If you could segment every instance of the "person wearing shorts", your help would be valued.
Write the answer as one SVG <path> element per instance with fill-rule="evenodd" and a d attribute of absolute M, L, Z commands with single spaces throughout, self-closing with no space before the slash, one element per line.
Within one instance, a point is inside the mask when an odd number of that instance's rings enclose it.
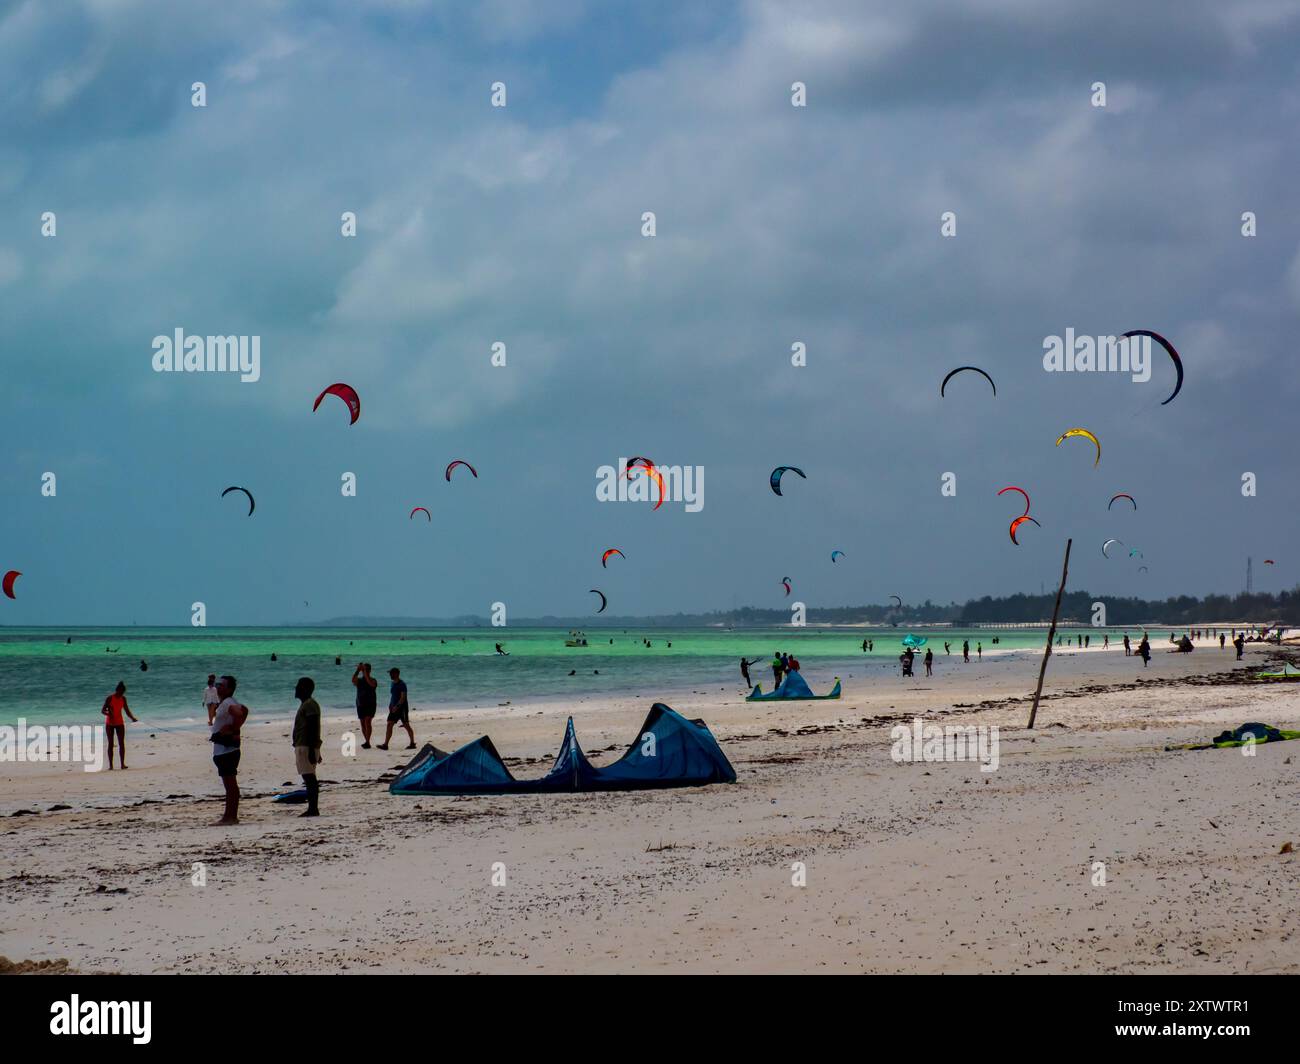
<path fill-rule="evenodd" d="M 321 753 L 322 739 L 320 707 L 312 696 L 314 692 L 314 681 L 309 677 L 302 677 L 297 682 L 294 693 L 300 704 L 293 725 L 291 740 L 295 756 L 295 767 L 303 779 L 309 807 L 301 816 L 306 817 L 315 817 L 319 815 L 318 807 L 319 785 L 317 767 L 322 761 Z"/>
<path fill-rule="evenodd" d="M 214 826 L 220 826 L 237 824 L 240 795 L 237 779 L 237 772 L 240 759 L 240 730 L 248 715 L 247 707 L 237 702 L 233 697 L 237 682 L 233 676 L 223 676 L 218 680 L 217 687 L 221 700 L 215 712 L 210 739 L 213 745 L 213 761 L 225 789 L 225 808 L 223 816 Z"/>
<path fill-rule="evenodd" d="M 356 708 L 363 736 L 362 748 L 367 749 L 371 748 L 373 720 L 377 707 L 377 681 L 371 674 L 371 663 L 359 663 L 352 676 L 352 682 L 356 688 Z"/>
<path fill-rule="evenodd" d="M 120 765 L 123 770 L 128 768 L 125 762 L 125 726 L 122 714 L 130 718 L 132 722 L 139 722 L 130 710 L 125 696 L 126 688 L 124 682 L 119 682 L 114 693 L 107 697 L 101 710 L 105 718 L 108 760 L 108 769 L 113 770 L 113 744 L 116 737 L 120 754 Z"/>
<path fill-rule="evenodd" d="M 409 722 L 409 706 L 407 686 L 400 678 L 400 669 L 392 668 L 389 675 L 392 681 L 390 692 L 390 702 L 385 739 L 383 744 L 378 745 L 378 749 L 387 750 L 395 725 L 399 724 L 407 730 L 410 741 L 407 749 L 416 749 L 416 744 L 412 728 Z"/>

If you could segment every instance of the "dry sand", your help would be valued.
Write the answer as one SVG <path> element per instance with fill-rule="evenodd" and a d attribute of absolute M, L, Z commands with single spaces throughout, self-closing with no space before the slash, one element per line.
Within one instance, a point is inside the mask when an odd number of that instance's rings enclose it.
<path fill-rule="evenodd" d="M 245 727 L 242 824 L 215 829 L 220 788 L 203 735 L 132 729 L 129 772 L 88 774 L 71 765 L 0 764 L 0 953 L 16 961 L 67 958 L 74 969 L 110 972 L 1299 972 L 1296 856 L 1278 851 L 1300 838 L 1296 799 L 1300 743 L 1263 744 L 1250 757 L 1233 750 L 1164 751 L 1251 720 L 1300 729 L 1300 689 L 1205 678 L 1263 664 L 1262 647 L 1236 666 L 1231 646 L 1172 656 L 1158 645 L 1150 669 L 1119 651 L 1056 652 L 1036 730 L 1024 730 L 1038 661 L 1029 655 L 986 656 L 981 664 L 939 657 L 936 678 L 905 681 L 892 669 L 857 670 L 841 701 L 746 705 L 737 687 L 673 696 L 674 709 L 706 719 L 739 774 L 737 785 L 621 794 L 394 798 L 380 781 L 410 755 L 397 749 L 341 758 L 338 739 L 356 720 L 328 719 L 321 818 L 309 820 L 267 796 L 299 784 L 283 723 Z M 517 775 L 541 775 L 555 753 L 571 709 L 584 750 L 604 764 L 631 741 L 650 703 L 629 699 L 415 712 L 416 736 L 448 749 L 488 732 Z M 1000 727 L 1000 768 L 987 774 L 972 763 L 897 764 L 890 759 L 890 725 L 914 718 Z M 806 865 L 806 886 L 791 885 L 795 862 Z M 1094 862 L 1105 862 L 1106 885 L 1094 886 Z M 193 886 L 194 865 L 204 865 L 206 886 Z M 499 861 L 507 885 L 491 885 Z"/>

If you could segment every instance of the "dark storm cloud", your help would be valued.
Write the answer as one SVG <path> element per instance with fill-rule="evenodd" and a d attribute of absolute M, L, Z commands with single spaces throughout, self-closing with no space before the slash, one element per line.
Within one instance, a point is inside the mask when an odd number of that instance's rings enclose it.
<path fill-rule="evenodd" d="M 501 597 L 519 614 L 582 612 L 591 554 L 617 541 L 654 566 L 655 578 L 628 582 L 610 608 L 623 613 L 774 603 L 790 570 L 810 604 L 879 600 L 905 582 L 908 599 L 947 599 L 1035 587 L 1058 566 L 1062 538 L 1114 535 L 1103 505 L 1115 490 L 1138 494 L 1152 593 L 1233 589 L 1245 552 L 1269 550 L 1299 532 L 1286 452 L 1260 441 L 1261 428 L 1284 431 L 1295 396 L 1289 353 L 1300 293 L 1294 201 L 1296 4 L 743 4 L 723 23 L 674 6 L 643 36 L 629 7 L 615 41 L 606 8 L 501 2 L 480 10 L 442 4 L 6 7 L 0 25 L 0 82 L 7 101 L 0 180 L 10 221 L 0 242 L 0 340 L 12 356 L 5 412 L 22 450 L 3 478 L 29 593 L 24 619 L 185 621 L 190 600 L 225 596 L 212 623 L 285 620 L 304 597 L 327 613 L 480 613 Z M 1187 362 L 1187 386 L 1169 408 L 1170 366 L 1156 362 L 1151 384 L 1043 373 L 1042 338 L 1067 328 L 1102 333 L 1152 327 L 1174 338 Z M 635 453 L 707 467 L 705 510 L 691 515 L 595 503 L 595 467 Z M 263 379 L 255 385 L 151 373 L 150 339 L 177 328 L 263 336 Z M 1032 480 L 1043 528 L 1010 547 L 998 486 Z M 999 382 L 997 400 L 966 386 L 939 400 L 942 373 L 964 362 L 986 366 Z M 214 499 L 227 483 L 256 483 L 257 517 L 231 529 Z M 1094 428 L 1107 448 L 1100 472 L 1052 441 L 1073 423 Z M 342 378 L 362 391 L 362 421 L 309 404 L 322 386 Z M 1079 584 L 1128 594 L 1134 574 L 1086 555 Z M 798 463 L 811 477 L 782 501 L 765 489 L 768 470 Z M 465 455 L 484 477 L 450 495 L 437 470 Z M 72 470 L 56 502 L 36 495 L 40 471 Z M 434 527 L 418 541 L 403 520 L 412 505 L 431 505 Z M 339 498 L 340 471 L 362 478 L 358 500 Z M 1260 473 L 1260 498 L 1240 498 L 1241 471 Z M 359 237 L 338 236 L 341 211 L 359 212 Z M 58 239 L 38 235 L 43 210 L 59 211 Z M 208 82 L 209 108 L 189 107 L 192 81 Z M 492 81 L 508 83 L 509 107 L 487 106 Z M 508 369 L 488 365 L 494 340 L 509 344 Z M 958 473 L 957 499 L 939 497 L 941 472 Z M 1107 81 L 1108 108 L 1089 106 L 1092 81 Z M 793 80 L 808 83 L 809 107 L 789 106 Z M 1260 236 L 1239 236 L 1244 210 L 1258 212 Z M 958 213 L 958 237 L 938 235 L 945 210 Z M 320 585 L 341 557 L 354 567 L 347 578 Z M 794 340 L 808 344 L 808 367 L 789 366 Z M 657 212 L 658 236 L 638 234 L 646 210 Z M 853 565 L 828 566 L 830 546 L 846 550 Z M 108 511 L 116 534 L 91 537 Z"/>

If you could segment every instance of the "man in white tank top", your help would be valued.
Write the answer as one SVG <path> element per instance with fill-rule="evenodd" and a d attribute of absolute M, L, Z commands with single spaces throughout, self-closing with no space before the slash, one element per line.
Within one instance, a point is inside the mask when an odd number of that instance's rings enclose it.
<path fill-rule="evenodd" d="M 237 781 L 237 772 L 240 756 L 240 730 L 248 715 L 248 708 L 237 702 L 233 697 L 236 686 L 235 677 L 226 675 L 217 681 L 217 691 L 221 700 L 217 707 L 213 718 L 210 737 L 213 748 L 213 759 L 225 789 L 225 811 L 223 816 L 214 826 L 237 824 L 240 794 Z"/>

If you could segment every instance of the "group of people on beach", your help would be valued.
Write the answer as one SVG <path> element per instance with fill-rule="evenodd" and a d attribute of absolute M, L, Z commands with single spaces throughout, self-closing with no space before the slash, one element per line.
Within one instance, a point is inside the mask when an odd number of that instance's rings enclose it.
<path fill-rule="evenodd" d="M 237 683 L 235 676 L 210 674 L 201 700 L 207 716 L 213 762 L 225 790 L 225 810 L 217 825 L 237 824 L 240 796 L 237 776 L 241 753 L 241 732 L 250 710 L 235 698 Z M 315 680 L 305 676 L 296 680 L 294 696 L 299 702 L 291 735 L 296 770 L 303 778 L 308 808 L 301 816 L 318 816 L 319 781 L 317 775 L 323 745 L 320 707 L 314 698 Z M 118 682 L 114 692 L 105 699 L 101 712 L 105 718 L 109 770 L 114 768 L 114 743 L 116 739 L 121 769 L 126 769 L 125 718 L 138 723 L 127 702 L 125 682 Z M 362 748 L 371 749 L 373 718 L 377 710 L 377 681 L 368 662 L 357 663 L 351 680 L 356 689 L 356 709 L 363 738 Z M 387 751 L 395 726 L 404 728 L 409 738 L 408 750 L 417 747 L 409 718 L 409 691 L 397 667 L 389 670 L 391 684 L 385 741 L 374 746 Z"/>
<path fill-rule="evenodd" d="M 226 807 L 218 826 L 238 823 L 239 792 L 237 774 L 240 757 L 240 732 L 249 710 L 234 699 L 236 681 L 234 676 L 210 677 L 203 704 L 208 708 L 214 763 L 225 788 Z M 299 703 L 291 735 L 296 770 L 303 778 L 308 808 L 301 815 L 305 817 L 318 816 L 319 782 L 316 771 L 322 760 L 321 710 L 314 698 L 315 680 L 305 676 L 298 679 L 293 692 Z M 371 749 L 373 719 L 377 711 L 377 682 L 369 662 L 356 664 L 351 680 L 356 690 L 355 704 L 363 738 L 362 748 Z M 409 691 L 397 668 L 390 669 L 390 701 L 384 742 L 373 746 L 387 751 L 395 727 L 400 726 L 406 730 L 409 740 L 408 750 L 417 747 L 409 719 Z"/>
<path fill-rule="evenodd" d="M 780 687 L 784 676 L 793 673 L 800 672 L 800 662 L 792 655 L 777 651 L 774 655 L 771 665 L 776 689 Z"/>

